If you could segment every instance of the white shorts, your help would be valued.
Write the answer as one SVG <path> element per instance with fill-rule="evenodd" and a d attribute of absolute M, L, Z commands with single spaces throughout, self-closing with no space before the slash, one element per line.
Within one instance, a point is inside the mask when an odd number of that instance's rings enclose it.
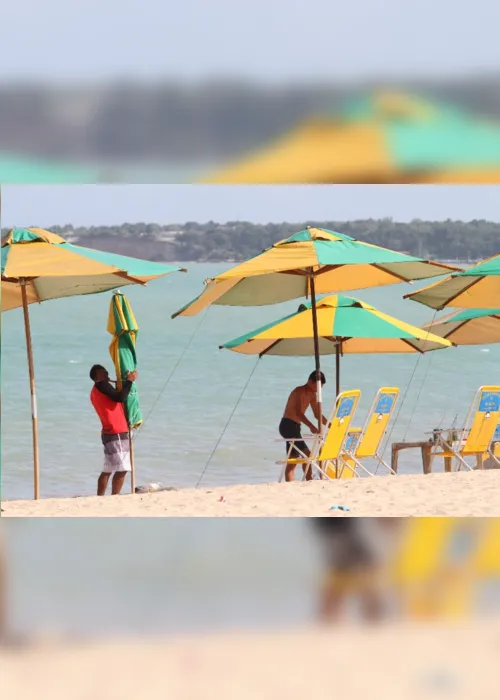
<path fill-rule="evenodd" d="M 104 448 L 104 463 L 102 473 L 128 472 L 131 471 L 130 452 L 130 442 L 128 432 L 114 435 L 102 434 L 102 440 Z"/>

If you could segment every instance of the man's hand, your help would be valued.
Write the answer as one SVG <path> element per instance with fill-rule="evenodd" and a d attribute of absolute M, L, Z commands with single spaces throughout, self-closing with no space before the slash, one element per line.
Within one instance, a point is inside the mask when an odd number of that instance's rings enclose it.
<path fill-rule="evenodd" d="M 311 425 L 310 427 L 311 433 L 315 435 L 319 432 L 317 427 Z"/>
<path fill-rule="evenodd" d="M 137 376 L 137 370 L 132 371 L 134 372 L 128 372 L 126 376 L 126 380 L 129 381 L 133 382 L 136 380 Z"/>

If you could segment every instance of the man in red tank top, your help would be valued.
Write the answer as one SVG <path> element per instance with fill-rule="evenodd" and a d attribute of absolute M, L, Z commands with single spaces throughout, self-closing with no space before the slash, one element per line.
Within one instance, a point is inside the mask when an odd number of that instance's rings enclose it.
<path fill-rule="evenodd" d="M 113 474 L 112 485 L 112 495 L 119 495 L 123 486 L 127 472 L 131 472 L 130 455 L 129 428 L 124 409 L 124 405 L 137 375 L 136 371 L 128 373 L 120 392 L 111 384 L 107 370 L 102 365 L 94 365 L 90 371 L 90 377 L 94 383 L 90 396 L 90 400 L 101 422 L 102 428 L 101 436 L 104 449 L 104 465 L 98 480 L 97 495 L 104 496 L 108 485 L 110 475 Z"/>

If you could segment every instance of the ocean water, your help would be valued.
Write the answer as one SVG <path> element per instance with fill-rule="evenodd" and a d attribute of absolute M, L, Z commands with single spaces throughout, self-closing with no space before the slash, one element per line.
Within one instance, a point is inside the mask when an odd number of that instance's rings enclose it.
<path fill-rule="evenodd" d="M 284 456 L 283 444 L 277 442 L 278 426 L 290 389 L 305 380 L 314 367 L 314 359 L 266 357 L 260 360 L 218 349 L 219 345 L 297 308 L 301 300 L 273 306 L 250 308 L 213 307 L 196 317 L 171 319 L 171 314 L 201 291 L 203 280 L 227 268 L 228 264 L 190 264 L 187 274 L 175 273 L 144 288 L 126 288 L 140 326 L 138 341 L 139 373 L 138 388 L 146 421 L 136 440 L 136 481 L 138 485 L 154 481 L 178 487 L 195 486 L 203 473 L 202 486 L 275 481 L 280 468 L 274 462 Z M 91 385 L 88 375 L 91 364 L 102 363 L 111 368 L 108 346 L 111 338 L 106 331 L 110 294 L 52 301 L 30 308 L 37 383 L 42 497 L 94 494 L 102 462 L 99 424 L 88 399 Z M 420 355 L 381 355 L 347 356 L 342 359 L 341 388 L 360 388 L 362 393 L 357 422 L 362 423 L 377 389 L 383 385 L 398 385 L 402 392 L 396 420 L 389 430 L 388 444 L 400 439 L 419 440 L 437 426 L 460 425 L 478 386 L 499 381 L 500 346 L 462 347 Z M 22 311 L 16 310 L 2 315 L 2 498 L 31 498 L 33 490 L 30 401 Z M 417 325 L 432 320 L 434 311 L 401 297 L 412 289 L 408 284 L 351 293 L 390 314 Z M 327 356 L 321 361 L 328 380 L 324 390 L 325 412 L 334 400 L 334 356 Z M 422 469 L 419 451 L 408 451 L 400 457 L 400 473 L 419 473 Z"/>

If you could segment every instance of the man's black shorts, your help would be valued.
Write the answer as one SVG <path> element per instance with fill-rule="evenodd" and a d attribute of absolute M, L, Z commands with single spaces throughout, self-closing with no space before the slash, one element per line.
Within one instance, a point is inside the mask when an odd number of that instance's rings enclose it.
<path fill-rule="evenodd" d="M 301 429 L 301 425 L 293 420 L 286 418 L 282 418 L 279 427 L 280 435 L 287 440 L 286 445 L 287 457 L 291 448 L 290 457 L 299 459 L 304 458 L 303 453 L 308 450 L 306 443 L 302 440 Z M 294 442 L 288 442 L 290 440 L 294 440 Z"/>

